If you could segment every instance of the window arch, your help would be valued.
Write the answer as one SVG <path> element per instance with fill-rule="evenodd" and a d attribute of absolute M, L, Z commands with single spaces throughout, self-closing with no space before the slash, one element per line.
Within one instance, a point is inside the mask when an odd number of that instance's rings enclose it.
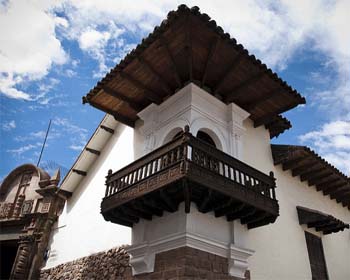
<path fill-rule="evenodd" d="M 197 133 L 196 137 L 201 140 L 212 146 L 216 148 L 216 144 L 212 137 L 208 134 L 205 132 L 201 130 L 200 129 Z"/>
<path fill-rule="evenodd" d="M 178 127 L 173 129 L 166 135 L 166 136 L 163 141 L 163 145 L 167 143 L 172 140 L 178 136 L 183 132 L 182 128 Z"/>

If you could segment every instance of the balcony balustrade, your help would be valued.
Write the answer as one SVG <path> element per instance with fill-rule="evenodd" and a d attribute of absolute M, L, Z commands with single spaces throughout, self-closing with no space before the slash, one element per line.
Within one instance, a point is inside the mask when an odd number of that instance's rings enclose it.
<path fill-rule="evenodd" d="M 164 211 L 173 212 L 177 211 L 180 203 L 185 201 L 185 210 L 188 214 L 192 201 L 196 204 L 200 212 L 205 213 L 214 211 L 216 217 L 226 216 L 227 221 L 240 220 L 242 224 L 247 224 L 248 228 L 254 228 L 274 222 L 278 216 L 279 208 L 275 193 L 275 179 L 272 172 L 267 175 L 238 160 L 195 137 L 189 132 L 187 127 L 182 134 L 168 143 L 146 155 L 118 171 L 114 173 L 110 170 L 106 178 L 106 193 L 101 205 L 101 212 L 106 220 L 131 227 L 141 219 L 151 220 L 154 215 L 161 217 Z"/>

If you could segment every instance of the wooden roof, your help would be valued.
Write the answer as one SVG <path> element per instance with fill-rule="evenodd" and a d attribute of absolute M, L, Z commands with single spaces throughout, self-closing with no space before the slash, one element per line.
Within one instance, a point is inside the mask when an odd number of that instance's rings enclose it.
<path fill-rule="evenodd" d="M 335 199 L 345 207 L 346 205 L 350 210 L 350 178 L 343 174 L 336 168 L 330 164 L 309 148 L 305 146 L 279 145 L 271 145 L 274 162 L 275 165 L 282 164 L 283 170 L 292 170 L 292 177 L 299 176 L 301 181 L 307 181 L 309 186 L 315 185 L 318 192 L 321 191 L 326 195 L 330 195 L 330 199 Z"/>
<path fill-rule="evenodd" d="M 252 55 L 232 38 L 206 14 L 201 14 L 198 7 L 189 8 L 182 4 L 176 11 L 171 11 L 165 20 L 117 65 L 83 98 L 83 103 L 88 103 L 94 107 L 112 115 L 119 121 L 130 126 L 134 126 L 138 112 L 152 103 L 160 104 L 191 81 L 227 104 L 233 102 L 249 112 L 256 127 L 264 124 L 270 130 L 272 138 L 290 127 L 289 121 L 279 115 L 303 103 L 305 99 L 295 90 L 285 83 L 263 63 Z"/>
<path fill-rule="evenodd" d="M 322 231 L 324 235 L 337 232 L 342 231 L 347 228 L 349 230 L 349 224 L 345 223 L 341 220 L 337 219 L 331 215 L 326 214 L 316 210 L 310 209 L 305 207 L 297 206 L 298 217 L 300 225 L 305 224 L 310 228 L 315 228 L 316 231 Z"/>

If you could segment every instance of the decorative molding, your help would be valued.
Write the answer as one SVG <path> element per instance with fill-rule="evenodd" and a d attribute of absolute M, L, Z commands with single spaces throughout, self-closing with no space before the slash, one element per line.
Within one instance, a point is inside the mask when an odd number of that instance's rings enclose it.
<path fill-rule="evenodd" d="M 254 251 L 252 250 L 241 248 L 233 244 L 230 245 L 229 266 L 229 274 L 236 277 L 241 278 L 245 278 L 245 273 L 248 268 L 248 264 L 247 259 L 254 254 Z"/>
<path fill-rule="evenodd" d="M 225 244 L 225 243 L 210 239 L 201 235 L 187 232 L 175 233 L 177 234 L 168 235 L 163 238 L 158 239 L 151 242 L 146 242 L 139 244 L 128 246 L 126 249 L 131 256 L 130 263 L 132 267 L 133 275 L 154 272 L 154 267 L 155 255 L 159 253 L 182 247 L 189 247 L 223 257 L 228 258 L 229 262 L 229 271 L 230 275 L 242 278 L 244 278 L 244 274 L 248 267 L 247 259 L 255 252 L 252 250 L 241 248 L 233 244 Z"/>

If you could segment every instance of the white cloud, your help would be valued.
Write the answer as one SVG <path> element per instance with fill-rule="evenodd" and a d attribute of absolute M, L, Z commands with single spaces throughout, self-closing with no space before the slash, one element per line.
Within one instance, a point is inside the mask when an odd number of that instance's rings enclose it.
<path fill-rule="evenodd" d="M 12 120 L 8 122 L 3 124 L 2 127 L 3 130 L 5 131 L 9 131 L 15 128 L 16 128 L 16 124 L 14 120 Z"/>
<path fill-rule="evenodd" d="M 88 134 L 88 130 L 84 128 L 78 126 L 70 122 L 68 119 L 64 118 L 60 118 L 56 117 L 52 122 L 53 126 L 57 126 L 59 127 L 58 131 L 62 132 L 62 134 L 67 135 L 69 135 L 69 139 L 71 143 L 70 148 L 74 150 L 77 150 L 84 146 L 88 139 L 87 140 Z"/>
<path fill-rule="evenodd" d="M 84 145 L 70 145 L 69 148 L 76 151 L 81 151 L 84 147 Z"/>
<path fill-rule="evenodd" d="M 0 4 L 0 17 L 0 92 L 11 98 L 30 100 L 32 99 L 32 95 L 17 89 L 23 82 L 39 80 L 45 76 L 50 70 L 53 64 L 63 64 L 67 61 L 68 57 L 61 45 L 60 41 L 56 38 L 55 29 L 56 25 L 64 25 L 62 20 L 58 20 L 50 11 L 54 6 L 54 2 L 44 1 L 11 1 Z"/>
<path fill-rule="evenodd" d="M 12 154 L 18 157 L 19 157 L 24 153 L 26 152 L 34 149 L 38 147 L 35 145 L 29 144 L 27 145 L 26 145 L 16 149 L 8 149 L 7 152 Z"/>
<path fill-rule="evenodd" d="M 330 122 L 325 124 L 318 130 L 312 131 L 301 136 L 299 138 L 300 141 L 309 145 L 315 149 L 325 158 L 330 162 L 342 170 L 347 174 L 350 174 L 350 120 L 348 121 L 338 121 Z"/>

